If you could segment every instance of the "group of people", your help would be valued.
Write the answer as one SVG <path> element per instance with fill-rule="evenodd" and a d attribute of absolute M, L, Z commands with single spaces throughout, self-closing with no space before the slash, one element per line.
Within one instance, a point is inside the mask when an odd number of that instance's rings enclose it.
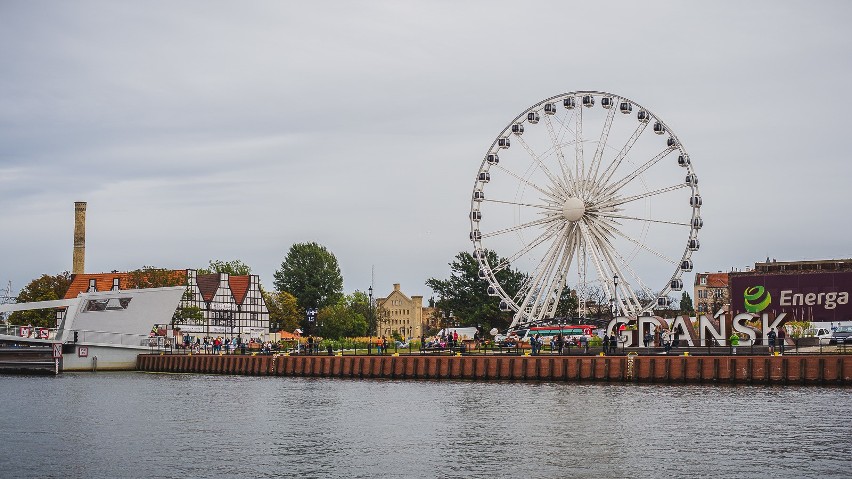
<path fill-rule="evenodd" d="M 776 333 L 774 328 L 768 332 L 766 337 L 769 348 L 771 353 L 775 352 L 777 347 L 778 351 L 783 354 L 785 350 L 786 336 L 786 331 L 784 327 L 780 327 Z"/>
<path fill-rule="evenodd" d="M 270 341 L 262 341 L 251 337 L 248 341 L 244 341 L 241 336 L 235 336 L 231 338 L 224 338 L 220 336 L 214 337 L 194 337 L 189 334 L 184 334 L 181 341 L 176 346 L 196 354 L 203 352 L 208 353 L 216 354 L 228 352 L 233 352 L 237 350 L 244 354 L 249 350 L 255 351 L 259 350 L 265 353 L 271 352 L 278 349 L 278 345 Z"/>
<path fill-rule="evenodd" d="M 560 355 L 564 354 L 565 348 L 573 346 L 582 348 L 584 353 L 588 353 L 589 349 L 589 337 L 585 335 L 577 336 L 563 336 L 560 332 L 551 339 L 551 351 L 557 351 Z M 539 335 L 537 334 L 534 339 L 538 338 L 537 342 L 538 344 L 533 353 L 534 354 L 540 353 L 541 347 L 543 345 Z M 533 341 L 531 341 L 531 346 L 532 348 Z"/>
<path fill-rule="evenodd" d="M 603 353 L 606 355 L 614 354 L 616 352 L 618 345 L 618 335 L 614 333 L 612 335 L 606 334 L 603 337 L 602 345 L 603 347 Z"/>
<path fill-rule="evenodd" d="M 422 349 L 443 349 L 457 347 L 459 344 L 459 336 L 457 331 L 447 332 L 446 330 L 442 330 L 439 335 L 433 337 L 427 338 L 423 335 L 421 338 Z"/>

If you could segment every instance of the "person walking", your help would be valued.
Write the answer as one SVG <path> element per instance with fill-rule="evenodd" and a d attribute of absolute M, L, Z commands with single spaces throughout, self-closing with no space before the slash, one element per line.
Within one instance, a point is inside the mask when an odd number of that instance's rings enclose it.
<path fill-rule="evenodd" d="M 603 337 L 603 344 L 602 342 L 604 356 L 609 354 L 609 348 L 610 336 L 606 333 Z"/>
<path fill-rule="evenodd" d="M 779 349 L 781 354 L 785 353 L 786 330 L 784 326 L 780 326 L 777 336 L 778 345 L 778 349 Z"/>
<path fill-rule="evenodd" d="M 614 332 L 613 334 L 610 338 L 610 353 L 614 355 L 617 351 L 618 341 L 618 337 Z"/>
<path fill-rule="evenodd" d="M 644 348 L 648 348 L 650 343 L 652 339 L 652 335 L 650 331 L 646 331 L 643 338 Z"/>

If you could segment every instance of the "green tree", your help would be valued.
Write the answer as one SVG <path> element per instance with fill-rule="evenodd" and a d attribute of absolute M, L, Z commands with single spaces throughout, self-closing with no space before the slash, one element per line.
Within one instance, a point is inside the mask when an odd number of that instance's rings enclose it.
<path fill-rule="evenodd" d="M 562 292 L 556 309 L 555 316 L 565 318 L 575 318 L 578 314 L 578 298 L 575 290 L 570 290 L 569 288 L 565 288 Z"/>
<path fill-rule="evenodd" d="M 692 299 L 689 293 L 683 290 L 681 297 L 680 304 L 680 310 L 682 314 L 690 316 L 694 316 L 695 312 Z"/>
<path fill-rule="evenodd" d="M 512 312 L 503 312 L 499 310 L 499 298 L 488 296 L 487 291 L 488 281 L 479 278 L 479 263 L 469 252 L 460 252 L 450 264 L 451 277 L 445 280 L 433 278 L 427 279 L 426 284 L 440 297 L 436 302 L 437 308 L 444 312 L 452 312 L 454 317 L 464 326 L 481 326 L 483 332 L 495 327 L 501 330 L 507 329 L 512 317 Z M 509 295 L 515 295 L 527 276 L 508 267 L 499 271 L 495 275 L 499 283 Z M 485 250 L 486 260 L 491 265 L 499 264 L 505 260 L 499 257 L 493 251 Z"/>
<path fill-rule="evenodd" d="M 354 294 L 341 299 L 334 305 L 326 306 L 320 309 L 317 315 L 317 323 L 319 326 L 319 333 L 323 338 L 332 339 L 339 339 L 345 337 L 352 337 L 363 336 L 367 334 L 368 325 L 368 321 L 360 311 L 359 305 L 360 299 Z"/>
<path fill-rule="evenodd" d="M 33 280 L 23 288 L 16 298 L 17 303 L 48 301 L 63 299 L 72 281 L 71 274 L 67 271 L 54 275 L 44 274 L 40 277 Z M 56 314 L 54 309 L 38 309 L 40 310 L 21 311 L 13 312 L 8 319 L 9 324 L 26 325 L 32 325 L 38 327 L 56 327 Z"/>
<path fill-rule="evenodd" d="M 236 259 L 231 261 L 211 260 L 210 259 L 208 268 L 200 268 L 197 270 L 198 274 L 226 273 L 230 275 L 239 276 L 251 275 L 251 268 L 240 260 Z"/>
<path fill-rule="evenodd" d="M 304 310 L 299 307 L 296 297 L 286 291 L 274 292 L 270 292 L 262 291 L 263 297 L 270 314 L 270 326 L 275 330 L 292 332 L 299 327 L 302 320 L 305 316 Z"/>
<path fill-rule="evenodd" d="M 173 315 L 172 320 L 172 325 L 179 324 L 204 324 L 204 319 L 202 311 L 198 306 L 179 306 Z"/>
<path fill-rule="evenodd" d="M 274 273 L 274 284 L 277 291 L 287 291 L 296 297 L 299 305 L 302 309 L 315 308 L 320 309 L 326 306 L 337 304 L 342 297 L 343 280 L 336 257 L 323 246 L 313 243 L 301 243 L 292 245 L 279 270 Z"/>

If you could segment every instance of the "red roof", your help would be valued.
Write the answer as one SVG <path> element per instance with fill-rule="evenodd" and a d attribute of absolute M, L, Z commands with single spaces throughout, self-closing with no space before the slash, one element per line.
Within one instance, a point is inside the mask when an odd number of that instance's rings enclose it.
<path fill-rule="evenodd" d="M 720 288 L 724 288 L 728 287 L 729 281 L 728 277 L 728 273 L 711 273 L 707 275 L 707 282 L 706 286 L 709 287 Z"/>
<path fill-rule="evenodd" d="M 72 275 L 72 282 L 64 298 L 68 299 L 75 298 L 78 294 L 88 291 L 90 279 L 95 279 L 96 291 L 107 291 L 112 289 L 114 279 L 119 278 L 119 289 L 130 289 L 131 274 L 124 272 L 117 272 L 113 273 L 81 274 Z M 202 296 L 205 301 L 213 301 L 219 286 L 219 273 L 210 274 L 197 276 L 197 283 Z M 236 303 L 241 305 L 246 297 L 251 281 L 250 276 L 229 276 L 229 287 Z M 186 270 L 169 271 L 180 284 L 186 284 Z"/>
<path fill-rule="evenodd" d="M 130 283 L 131 277 L 130 273 L 124 272 L 112 272 L 111 273 L 79 274 L 72 275 L 72 281 L 63 299 L 71 299 L 76 297 L 81 293 L 88 291 L 90 280 L 95 279 L 95 289 L 98 291 L 108 291 L 112 289 L 114 279 L 118 278 L 120 290 L 132 289 Z M 169 272 L 177 283 L 181 284 L 185 284 L 186 280 L 186 274 L 184 270 L 174 270 Z"/>
<path fill-rule="evenodd" d="M 229 286 L 235 301 L 238 304 L 242 304 L 246 296 L 250 283 L 250 276 L 229 276 Z"/>

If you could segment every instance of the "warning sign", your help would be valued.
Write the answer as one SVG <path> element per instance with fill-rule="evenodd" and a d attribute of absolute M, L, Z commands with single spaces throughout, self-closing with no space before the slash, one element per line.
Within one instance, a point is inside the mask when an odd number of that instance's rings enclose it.
<path fill-rule="evenodd" d="M 62 344 L 60 343 L 54 343 L 53 346 L 53 359 L 57 359 L 62 357 Z"/>
<path fill-rule="evenodd" d="M 49 330 L 46 328 L 39 328 L 38 331 L 38 335 L 39 339 L 48 339 Z"/>
<path fill-rule="evenodd" d="M 80 346 L 82 347 L 78 347 L 78 357 L 87 357 L 88 355 L 88 347 L 84 347 Z"/>

